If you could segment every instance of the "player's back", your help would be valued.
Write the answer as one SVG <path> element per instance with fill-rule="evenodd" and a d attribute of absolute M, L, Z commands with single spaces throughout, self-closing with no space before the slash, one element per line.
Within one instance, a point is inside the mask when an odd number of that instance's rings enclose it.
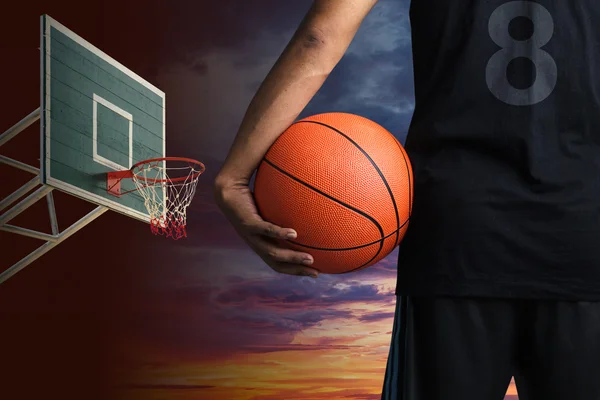
<path fill-rule="evenodd" d="M 414 0 L 411 6 L 416 106 L 406 145 L 415 171 L 415 203 L 409 229 L 400 249 L 398 292 L 404 294 L 446 294 L 509 297 L 552 297 L 600 299 L 600 110 L 600 3 L 595 0 L 486 1 Z"/>

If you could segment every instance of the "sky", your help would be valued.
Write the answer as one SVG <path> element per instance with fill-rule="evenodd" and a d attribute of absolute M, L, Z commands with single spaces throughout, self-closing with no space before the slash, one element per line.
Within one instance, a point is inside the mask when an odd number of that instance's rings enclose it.
<path fill-rule="evenodd" d="M 36 1 L 10 3 L 0 30 L 0 45 L 5 63 L 0 63 L 3 90 L 0 131 L 6 129 L 39 106 L 39 14 L 47 13 L 167 93 L 167 154 L 200 159 L 207 167 L 188 213 L 188 239 L 173 242 L 151 235 L 146 225 L 115 213 L 107 213 L 0 286 L 0 312 L 4 320 L 0 340 L 6 346 L 2 371 L 10 390 L 21 397 L 60 392 L 61 398 L 95 398 L 142 399 L 222 399 L 226 400 L 323 399 L 379 399 L 394 316 L 395 252 L 373 267 L 344 276 L 294 277 L 275 274 L 240 240 L 212 201 L 210 185 L 224 158 L 252 96 L 291 37 L 311 2 L 267 0 L 173 1 L 109 0 L 84 7 L 78 2 L 63 0 L 48 2 Z M 403 142 L 413 110 L 413 95 L 408 0 L 381 0 L 364 22 L 347 53 L 302 115 L 334 111 L 356 113 L 380 123 Z M 34 125 L 0 149 L 1 154 L 35 165 L 39 165 L 39 125 Z M 35 240 L 0 232 L 2 246 L 1 271 L 41 244 Z M 61 230 L 92 209 L 92 205 L 59 192 L 54 195 Z M 50 230 L 43 200 L 11 222 L 31 229 Z M 27 173 L 0 166 L 2 198 L 30 179 Z M 516 391 L 512 383 L 505 398 L 515 400 Z"/>

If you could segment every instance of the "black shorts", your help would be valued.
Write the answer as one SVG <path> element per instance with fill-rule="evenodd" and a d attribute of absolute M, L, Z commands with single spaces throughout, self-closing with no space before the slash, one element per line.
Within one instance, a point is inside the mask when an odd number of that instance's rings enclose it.
<path fill-rule="evenodd" d="M 391 344 L 381 399 L 389 400 L 503 400 L 512 376 L 514 376 L 520 400 L 600 400 L 600 303 L 494 299 L 414 297 L 398 296 Z"/>

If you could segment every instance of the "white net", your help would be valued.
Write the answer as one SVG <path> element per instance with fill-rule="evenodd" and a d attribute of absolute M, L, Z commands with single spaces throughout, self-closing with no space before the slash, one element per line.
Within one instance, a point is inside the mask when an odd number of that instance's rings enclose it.
<path fill-rule="evenodd" d="M 151 229 L 154 234 L 170 237 L 176 240 L 187 236 L 186 227 L 186 219 L 187 209 L 194 196 L 199 176 L 204 171 L 204 167 L 201 163 L 178 160 L 171 161 L 159 160 L 143 164 L 133 169 L 133 179 L 138 191 L 143 197 L 145 206 L 150 216 L 150 223 Z"/>

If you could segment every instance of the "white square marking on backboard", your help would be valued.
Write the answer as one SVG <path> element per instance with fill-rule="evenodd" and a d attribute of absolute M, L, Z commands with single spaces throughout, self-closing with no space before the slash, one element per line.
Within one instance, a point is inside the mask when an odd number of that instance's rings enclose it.
<path fill-rule="evenodd" d="M 93 95 L 93 160 L 99 163 L 115 170 L 127 170 L 132 168 L 132 148 L 133 138 L 132 134 L 133 120 L 132 114 L 129 113 L 103 98 L 95 93 Z M 129 150 L 128 159 L 128 166 L 124 166 L 99 155 L 97 147 L 97 105 L 98 103 L 123 117 L 128 120 L 128 146 Z"/>

